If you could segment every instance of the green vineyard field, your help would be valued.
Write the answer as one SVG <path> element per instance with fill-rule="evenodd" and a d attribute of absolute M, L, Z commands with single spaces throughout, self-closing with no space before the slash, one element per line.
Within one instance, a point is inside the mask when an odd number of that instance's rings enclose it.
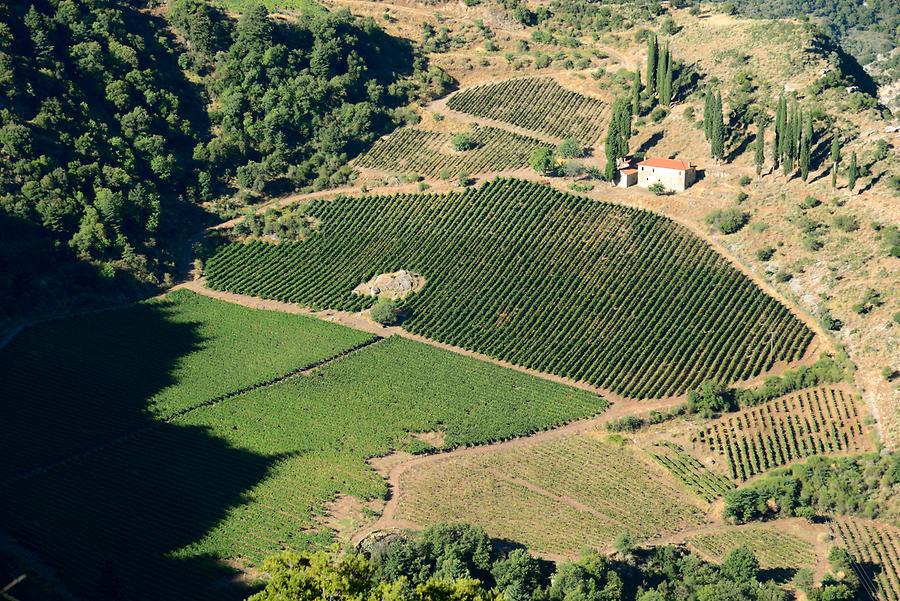
<path fill-rule="evenodd" d="M 802 356 L 814 334 L 784 306 L 768 295 L 703 242 L 672 221 L 651 212 L 590 200 L 526 181 L 499 179 L 479 188 L 442 195 L 405 195 L 339 199 L 313 202 L 307 213 L 321 222 L 315 236 L 300 243 L 237 243 L 224 246 L 206 264 L 207 281 L 211 288 L 324 308 L 359 310 L 370 306 L 373 299 L 352 294 L 353 288 L 373 275 L 404 269 L 423 275 L 427 281 L 424 289 L 407 300 L 409 315 L 402 325 L 409 331 L 528 367 L 587 382 L 629 397 L 642 398 L 680 394 L 709 378 L 730 382 L 758 375 L 778 361 L 792 361 Z"/>
<path fill-rule="evenodd" d="M 607 120 L 608 106 L 602 101 L 579 94 L 563 87 L 550 77 L 522 78 L 480 85 L 462 90 L 449 98 L 447 104 L 451 110 L 500 121 L 558 138 L 574 137 L 584 144 L 592 147 L 603 134 Z"/>
<path fill-rule="evenodd" d="M 477 147 L 464 151 L 453 151 L 451 144 L 452 135 L 413 128 L 403 128 L 386 137 L 379 139 L 368 152 L 357 159 L 357 167 L 375 169 L 406 174 L 412 173 L 433 178 L 445 173 L 450 177 L 456 177 L 464 172 L 470 174 L 496 172 L 527 167 L 531 153 L 535 148 L 548 145 L 535 139 L 492 127 L 475 127 L 471 133 Z"/>
<path fill-rule="evenodd" d="M 189 412 L 140 436 L 32 477 L 4 483 L 0 503 L 0 528 L 36 549 L 59 570 L 61 579 L 89 599 L 111 561 L 122 589 L 119 599 L 145 598 L 149 589 L 160 599 L 222 599 L 222 578 L 231 573 L 219 563 L 226 558 L 248 565 L 281 548 L 302 548 L 312 543 L 328 546 L 332 533 L 316 519 L 338 493 L 366 498 L 381 497 L 386 493 L 386 482 L 365 463 L 368 458 L 386 454 L 413 432 L 444 431 L 446 446 L 476 444 L 530 433 L 602 412 L 608 404 L 596 395 L 398 337 L 385 338 L 311 372 Z"/>
<path fill-rule="evenodd" d="M 66 457 L 227 393 L 272 379 L 290 371 L 320 361 L 373 338 L 369 335 L 308 317 L 245 308 L 180 290 L 159 299 L 116 310 L 49 322 L 25 330 L 0 352 L 0 370 L 4 391 L 0 405 L 0 423 L 4 423 L 4 434 L 0 439 L 0 479 Z"/>
<path fill-rule="evenodd" d="M 815 455 L 844 452 L 853 453 L 872 449 L 863 425 L 863 408 L 851 396 L 836 388 L 817 388 L 797 392 L 716 420 L 697 433 L 697 440 L 710 452 L 725 456 L 732 477 L 741 480 L 799 459 Z"/>
<path fill-rule="evenodd" d="M 874 601 L 900 601 L 900 529 L 874 521 L 840 516 L 831 523 L 832 531 L 836 538 L 855 560 L 854 569 L 859 577 L 867 599 Z"/>
<path fill-rule="evenodd" d="M 677 444 L 667 441 L 653 447 L 649 452 L 657 461 L 696 494 L 707 502 L 711 502 L 720 497 L 735 487 L 734 482 L 709 470 L 699 461 Z"/>

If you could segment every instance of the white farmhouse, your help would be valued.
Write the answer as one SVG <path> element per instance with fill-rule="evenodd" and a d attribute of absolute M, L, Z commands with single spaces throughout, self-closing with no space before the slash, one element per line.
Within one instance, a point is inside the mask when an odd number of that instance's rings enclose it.
<path fill-rule="evenodd" d="M 683 191 L 696 181 L 696 168 L 687 161 L 654 157 L 643 160 L 637 165 L 637 186 L 648 188 L 657 183 L 661 183 L 665 189 L 673 191 Z"/>

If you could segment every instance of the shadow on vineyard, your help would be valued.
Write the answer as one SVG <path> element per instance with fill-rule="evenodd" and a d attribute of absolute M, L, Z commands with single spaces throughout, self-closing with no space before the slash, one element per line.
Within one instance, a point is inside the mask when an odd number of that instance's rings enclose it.
<path fill-rule="evenodd" d="M 234 572 L 210 557 L 175 557 L 172 553 L 203 538 L 230 510 L 243 502 L 245 492 L 265 478 L 276 459 L 237 449 L 210 435 L 207 429 L 155 422 L 147 410 L 147 400 L 172 382 L 172 371 L 182 358 L 204 344 L 195 324 L 172 322 L 168 305 L 161 302 L 106 314 L 109 331 L 125 337 L 151 332 L 166 344 L 148 347 L 134 337 L 133 353 L 122 353 L 122 346 L 100 349 L 103 337 L 56 346 L 56 358 L 23 335 L 0 353 L 0 371 L 6 384 L 0 405 L 0 421 L 3 425 L 3 467 L 41 464 L 45 460 L 57 460 L 109 440 L 108 434 L 113 428 L 121 434 L 145 431 L 125 442 L 26 478 L 3 481 L 0 499 L 0 527 L 36 552 L 80 598 L 108 600 L 141 598 L 190 599 L 239 597 L 247 593 L 230 586 L 208 587 Z M 43 326 L 65 330 L 57 335 L 84 333 L 76 318 Z M 43 360 L 44 369 L 21 372 L 23 353 Z M 17 382 L 23 374 L 29 382 Z"/>

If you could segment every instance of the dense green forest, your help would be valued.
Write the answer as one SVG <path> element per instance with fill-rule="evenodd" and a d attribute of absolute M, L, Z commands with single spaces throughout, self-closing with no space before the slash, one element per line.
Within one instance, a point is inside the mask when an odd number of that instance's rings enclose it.
<path fill-rule="evenodd" d="M 198 203 L 243 190 L 249 193 L 276 193 L 310 186 L 323 187 L 347 177 L 346 160 L 403 119 L 402 107 L 417 98 L 442 93 L 450 81 L 444 73 L 427 65 L 408 43 L 389 37 L 370 20 L 356 18 L 345 12 L 314 11 L 293 22 L 272 19 L 261 5 L 251 6 L 237 22 L 202 0 L 178 0 L 156 7 L 116 0 L 39 0 L 27 3 L 0 3 L 0 224 L 22 238 L 22 252 L 6 249 L 0 291 L 12 290 L 0 298 L 0 319 L 57 304 L 66 297 L 74 271 L 83 292 L 114 288 L 103 284 L 117 278 L 152 285 L 168 282 L 176 272 L 179 244 L 205 220 Z M 25 247 L 45 247 L 56 254 L 52 271 L 25 255 Z"/>

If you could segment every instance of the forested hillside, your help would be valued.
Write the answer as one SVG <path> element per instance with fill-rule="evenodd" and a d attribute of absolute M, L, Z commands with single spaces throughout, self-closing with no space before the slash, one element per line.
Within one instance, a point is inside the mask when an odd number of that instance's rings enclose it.
<path fill-rule="evenodd" d="M 167 282 L 174 276 L 176 248 L 204 220 L 197 204 L 238 188 L 267 193 L 331 183 L 347 159 L 396 124 L 395 110 L 433 87 L 440 92 L 448 79 L 439 71 L 430 71 L 409 45 L 387 35 L 370 20 L 358 19 L 345 12 L 318 11 L 295 22 L 272 19 L 261 5 L 249 9 L 237 23 L 200 0 L 176 0 L 166 12 L 118 0 L 41 0 L 29 3 L 2 3 L 0 12 L 0 217 L 38 226 L 35 244 L 57 247 L 59 266 L 77 259 L 90 262 L 97 272 L 84 278 L 89 288 L 121 271 L 152 285 Z M 58 280 L 70 280 L 71 268 L 61 269 L 57 279 L 20 254 L 3 255 L 10 262 L 0 286 L 11 291 L 0 302 L 0 318 L 26 310 L 21 302 L 13 308 L 11 299 L 29 300 L 27 310 L 58 302 L 67 292 Z M 46 281 L 40 285 L 33 282 L 39 273 Z M 168 14 L 175 25 L 175 33 L 164 17 Z"/>

